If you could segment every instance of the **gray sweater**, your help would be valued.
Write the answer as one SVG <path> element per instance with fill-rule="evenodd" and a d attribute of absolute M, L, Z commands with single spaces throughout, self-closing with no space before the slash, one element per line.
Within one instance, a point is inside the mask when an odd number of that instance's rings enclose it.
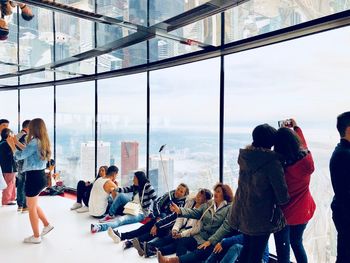
<path fill-rule="evenodd" d="M 210 241 L 211 245 L 215 245 L 222 240 L 217 234 L 218 229 L 220 228 L 224 221 L 228 213 L 230 206 L 230 204 L 225 201 L 220 205 L 215 212 L 214 205 L 214 201 L 212 200 L 207 203 L 203 204 L 198 208 L 192 208 L 194 209 L 186 208 L 180 208 L 181 212 L 179 216 L 188 218 L 192 218 L 200 220 L 202 224 L 199 233 L 194 236 L 198 244 L 202 244 L 206 241 Z"/>

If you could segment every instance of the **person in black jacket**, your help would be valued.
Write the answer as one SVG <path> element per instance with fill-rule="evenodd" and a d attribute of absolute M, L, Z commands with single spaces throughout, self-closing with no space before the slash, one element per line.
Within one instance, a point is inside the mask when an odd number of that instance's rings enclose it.
<path fill-rule="evenodd" d="M 350 111 L 340 114 L 337 118 L 337 129 L 341 138 L 340 142 L 335 149 L 330 160 L 330 172 L 333 189 L 335 194 L 331 206 L 333 213 L 333 220 L 338 233 L 337 242 L 337 259 L 336 263 L 346 263 L 350 262 L 350 252 L 349 248 L 350 240 L 350 217 L 349 213 L 350 207 Z"/>
<path fill-rule="evenodd" d="M 157 199 L 154 205 L 152 214 L 150 216 L 150 221 L 144 225 L 137 229 L 133 231 L 123 233 L 119 233 L 118 230 L 114 230 L 111 228 L 108 229 L 108 235 L 113 239 L 115 243 L 119 243 L 122 240 L 127 240 L 125 243 L 125 249 L 133 246 L 137 249 L 140 256 L 144 256 L 144 251 L 142 246 L 143 242 L 149 241 L 157 237 L 162 237 L 168 235 L 172 228 L 174 224 L 177 217 L 176 213 L 171 212 L 170 207 L 172 202 L 179 206 L 179 207 L 183 207 L 185 203 L 186 197 L 189 193 L 189 189 L 187 185 L 181 182 L 177 188 L 177 189 L 170 192 L 171 200 L 170 200 L 168 192 Z"/>
<path fill-rule="evenodd" d="M 5 128 L 1 131 L 0 152 L 0 163 L 3 175 L 5 180 L 7 184 L 7 188 L 3 190 L 2 197 L 2 205 L 15 205 L 16 194 L 15 185 L 16 166 L 11 148 L 6 140 L 9 136 L 13 136 L 12 130 Z"/>

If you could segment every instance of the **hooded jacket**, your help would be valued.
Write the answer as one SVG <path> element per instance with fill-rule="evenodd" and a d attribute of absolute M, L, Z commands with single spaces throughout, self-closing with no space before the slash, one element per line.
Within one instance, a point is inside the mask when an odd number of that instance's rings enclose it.
<path fill-rule="evenodd" d="M 249 235 L 260 235 L 277 232 L 285 226 L 285 219 L 279 206 L 287 203 L 289 199 L 286 182 L 285 181 L 283 168 L 278 154 L 268 149 L 260 148 L 249 146 L 245 149 L 241 149 L 238 159 L 238 163 L 240 167 L 238 187 L 229 217 L 229 225 L 243 233 Z"/>

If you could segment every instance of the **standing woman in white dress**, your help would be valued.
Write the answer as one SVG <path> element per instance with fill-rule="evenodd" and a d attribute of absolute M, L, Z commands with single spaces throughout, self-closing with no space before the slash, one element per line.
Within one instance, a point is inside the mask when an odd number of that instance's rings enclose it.
<path fill-rule="evenodd" d="M 29 217 L 31 225 L 34 234 L 24 239 L 24 243 L 32 243 L 36 244 L 41 243 L 41 237 L 45 235 L 53 229 L 53 225 L 50 225 L 43 211 L 38 204 L 38 197 L 40 193 L 47 185 L 47 177 L 45 174 L 45 170 L 47 161 L 50 160 L 51 154 L 50 143 L 45 123 L 41 118 L 32 119 L 29 125 L 29 132 L 27 138 L 27 144 L 22 151 L 16 149 L 16 147 L 19 143 L 15 137 L 8 137 L 7 140 L 14 154 L 15 160 L 24 160 L 23 168 L 23 172 L 26 172 L 25 192 L 27 199 L 27 203 L 29 210 Z M 39 233 L 39 220 L 43 223 L 44 227 L 41 233 Z"/>

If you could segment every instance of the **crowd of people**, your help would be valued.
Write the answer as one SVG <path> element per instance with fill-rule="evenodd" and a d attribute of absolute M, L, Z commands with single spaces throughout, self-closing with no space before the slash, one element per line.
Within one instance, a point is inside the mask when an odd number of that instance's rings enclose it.
<path fill-rule="evenodd" d="M 268 124 L 263 124 L 254 128 L 252 134 L 252 143 L 239 152 L 238 160 L 239 170 L 238 187 L 234 193 L 230 186 L 222 183 L 217 183 L 212 189 L 199 189 L 193 197 L 186 183 L 180 183 L 177 188 L 158 197 L 152 185 L 143 171 L 134 172 L 132 185 L 122 187 L 118 185 L 117 180 L 119 169 L 115 166 L 100 166 L 97 178 L 93 182 L 79 181 L 77 187 L 77 198 L 71 209 L 80 213 L 87 212 L 95 220 L 90 227 L 91 234 L 107 231 L 107 236 L 115 243 L 124 243 L 124 249 L 135 248 L 140 256 L 148 257 L 157 256 L 159 263 L 212 262 L 239 262 L 260 263 L 269 261 L 269 251 L 268 242 L 270 235 L 274 235 L 278 263 L 290 263 L 290 249 L 292 249 L 298 263 L 308 262 L 307 254 L 303 245 L 303 234 L 316 209 L 315 203 L 309 189 L 311 176 L 314 171 L 314 161 L 302 131 L 293 118 L 288 123 L 277 130 Z M 50 146 L 45 125 L 41 118 L 23 122 L 22 130 L 16 137 L 8 127 L 9 121 L 2 119 L 0 123 L 1 140 L 0 145 L 0 164 L 6 186 L 2 193 L 2 205 L 13 205 L 16 198 L 15 177 L 17 177 L 17 204 L 20 211 L 28 211 L 34 234 L 23 241 L 29 243 L 41 243 L 41 237 L 51 231 L 53 227 L 38 204 L 38 195 L 47 185 L 47 177 L 44 172 L 45 167 L 51 156 Z M 350 217 L 348 212 L 350 196 L 349 168 L 350 154 L 350 112 L 345 112 L 337 117 L 337 127 L 341 140 L 335 149 L 330 161 L 330 175 L 335 195 L 332 203 L 333 219 L 338 233 L 337 256 L 337 263 L 350 262 L 348 246 Z M 132 231 L 122 233 L 117 227 L 142 221 L 142 226 Z M 44 224 L 43 232 L 39 233 L 39 220 Z"/>

